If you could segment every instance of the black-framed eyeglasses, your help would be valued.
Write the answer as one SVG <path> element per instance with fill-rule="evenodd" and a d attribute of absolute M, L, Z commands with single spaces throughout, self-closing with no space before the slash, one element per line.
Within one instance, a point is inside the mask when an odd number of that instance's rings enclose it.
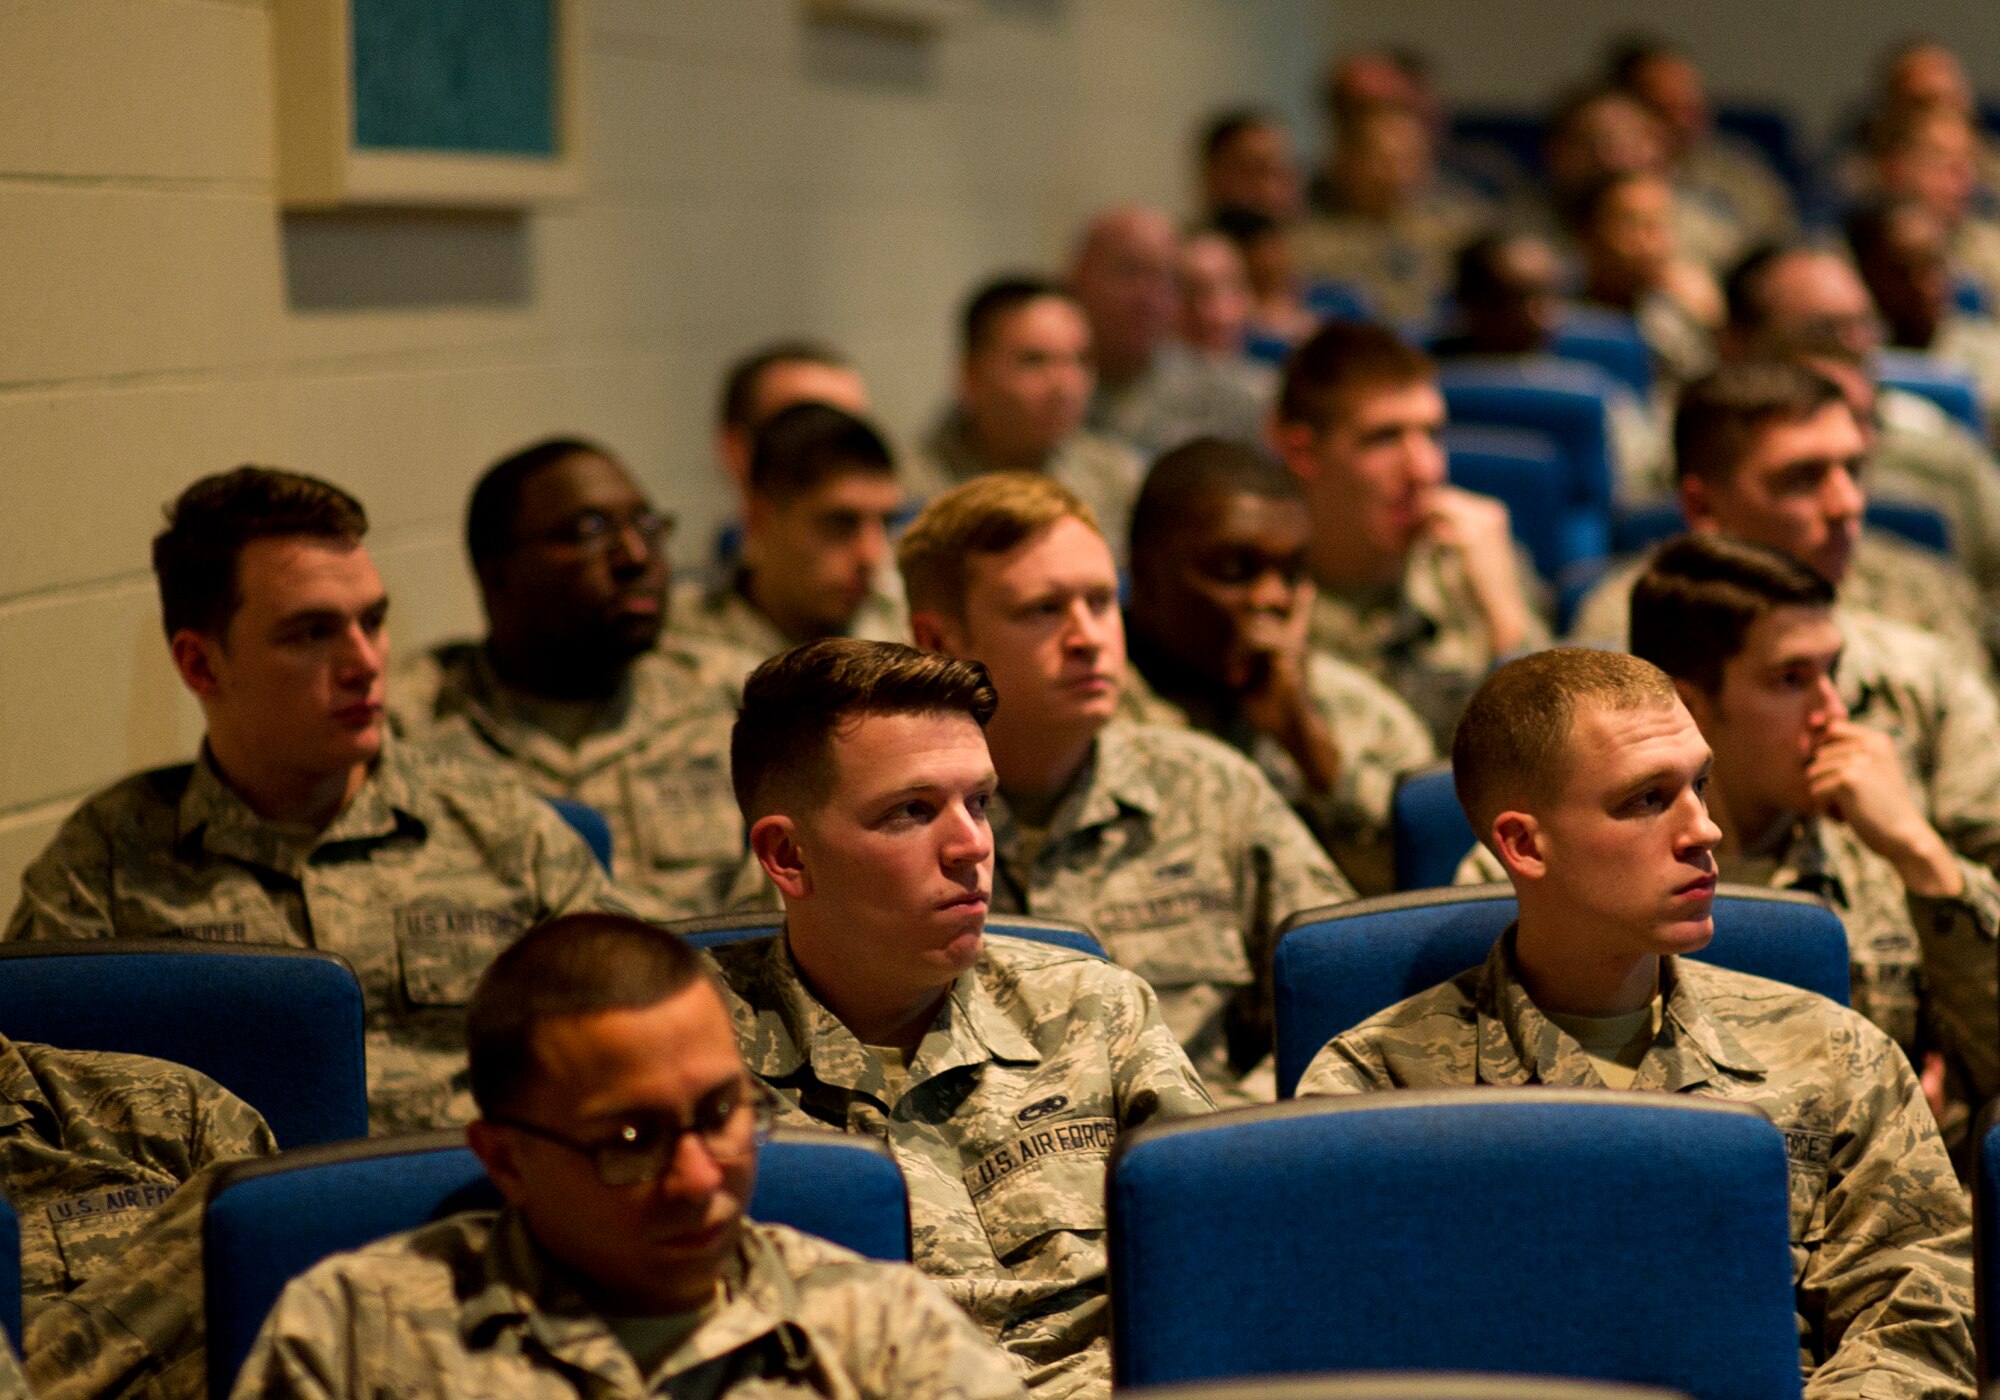
<path fill-rule="evenodd" d="M 608 549 L 613 541 L 629 530 L 637 533 L 649 548 L 657 545 L 672 533 L 676 525 L 675 518 L 647 506 L 620 515 L 595 509 L 582 511 L 556 526 L 519 537 L 516 543 L 538 543 L 553 544 L 590 552 L 598 552 Z"/>
<path fill-rule="evenodd" d="M 696 1112 L 693 1123 L 623 1123 L 610 1141 L 584 1142 L 543 1126 L 507 1117 L 487 1115 L 486 1120 L 568 1148 L 590 1159 L 600 1182 L 611 1187 L 632 1186 L 656 1182 L 675 1158 L 682 1137 L 692 1132 L 715 1161 L 724 1165 L 740 1161 L 754 1153 L 769 1137 L 778 1103 L 776 1095 L 761 1082 L 746 1078 L 741 1084 L 711 1096 Z"/>

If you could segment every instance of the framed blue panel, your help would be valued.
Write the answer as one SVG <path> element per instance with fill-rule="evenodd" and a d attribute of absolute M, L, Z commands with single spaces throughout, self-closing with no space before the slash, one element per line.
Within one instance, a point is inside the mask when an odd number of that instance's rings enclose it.
<path fill-rule="evenodd" d="M 354 138 L 357 148 L 478 152 L 544 158 L 558 155 L 558 78 L 554 0 L 350 0 Z"/>

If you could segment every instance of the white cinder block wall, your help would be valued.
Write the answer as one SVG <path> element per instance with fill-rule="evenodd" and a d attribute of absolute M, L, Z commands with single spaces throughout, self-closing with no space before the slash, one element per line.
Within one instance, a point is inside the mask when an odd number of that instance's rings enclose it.
<path fill-rule="evenodd" d="M 1000 266 L 1052 264 L 1076 221 L 1103 198 L 1184 202 L 1189 132 L 1216 103 L 1254 98 L 1308 114 L 1307 84 L 1326 40 L 1324 0 L 970 0 L 966 16 L 929 43 L 805 24 L 797 0 L 585 0 L 591 188 L 582 203 L 523 219 L 284 219 L 274 203 L 269 0 L 0 0 L 0 826 L 0 892 L 11 907 L 16 877 L 78 797 L 128 771 L 190 755 L 200 720 L 167 667 L 146 557 L 161 505 L 197 474 L 251 460 L 322 473 L 362 495 L 375 521 L 374 549 L 394 591 L 396 645 L 416 646 L 478 621 L 455 537 L 464 493 L 480 466 L 517 443 L 559 429 L 607 439 L 686 520 L 683 549 L 702 539 L 724 507 L 706 442 L 718 368 L 748 343 L 787 332 L 830 336 L 859 358 L 892 430 L 913 433 L 945 392 L 953 306 L 971 281 Z"/>

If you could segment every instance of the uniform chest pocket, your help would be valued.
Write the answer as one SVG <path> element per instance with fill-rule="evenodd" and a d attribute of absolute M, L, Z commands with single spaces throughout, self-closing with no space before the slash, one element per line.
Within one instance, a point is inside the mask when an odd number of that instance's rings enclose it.
<path fill-rule="evenodd" d="M 173 1181 L 146 1181 L 105 1187 L 50 1203 L 46 1210 L 65 1281 L 57 1287 L 72 1288 L 121 1263 L 131 1242 L 179 1186 Z"/>
<path fill-rule="evenodd" d="M 1826 1228 L 1826 1197 L 1833 1142 L 1832 1134 L 1798 1128 L 1786 1128 L 1785 1132 L 1791 1237 L 1795 1248 L 1815 1249 L 1823 1242 Z"/>
<path fill-rule="evenodd" d="M 1253 979 L 1234 909 L 1226 897 L 1212 891 L 1166 889 L 1153 896 L 1100 909 L 1092 921 L 1116 963 L 1138 974 L 1158 990 L 1206 983 L 1238 987 Z"/>
<path fill-rule="evenodd" d="M 477 980 L 494 957 L 529 927 L 530 919 L 526 910 L 512 907 L 491 907 L 439 897 L 417 900 L 395 910 L 396 940 L 404 993 L 410 1003 L 419 1006 L 460 1006 L 468 1003 Z"/>
<path fill-rule="evenodd" d="M 963 1173 L 963 1180 L 998 1259 L 1004 1262 L 1042 1237 L 1057 1231 L 1100 1232 L 1106 1227 L 1104 1197 L 1107 1157 L 1118 1132 L 1115 1120 L 1108 1118 L 1079 1118 L 1036 1124 L 1001 1144 Z"/>

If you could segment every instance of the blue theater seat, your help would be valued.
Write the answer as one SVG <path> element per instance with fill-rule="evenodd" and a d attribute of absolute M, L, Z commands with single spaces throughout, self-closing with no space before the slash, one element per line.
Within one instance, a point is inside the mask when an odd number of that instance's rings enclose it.
<path fill-rule="evenodd" d="M 18 1220 L 13 1210 L 4 1198 L 0 1198 L 0 1326 L 18 1356 L 22 1349 L 22 1321 L 20 1243 Z"/>
<path fill-rule="evenodd" d="M 1396 884 L 1399 892 L 1451 886 L 1458 866 L 1478 840 L 1457 799 L 1449 762 L 1444 761 L 1401 775 L 1392 796 L 1391 820 Z"/>
<path fill-rule="evenodd" d="M 1290 1096 L 1310 1060 L 1334 1037 L 1371 1016 L 1483 963 L 1494 942 L 1516 916 L 1517 906 L 1510 888 L 1490 885 L 1419 891 L 1361 900 L 1297 914 L 1282 925 L 1274 958 L 1276 1069 L 1280 1096 Z M 1831 910 L 1811 896 L 1741 885 L 1722 885 L 1714 905 L 1715 935 L 1699 960 L 1725 968 L 1785 982 L 1847 1005 L 1849 997 L 1849 957 L 1845 927 Z"/>
<path fill-rule="evenodd" d="M 279 946 L 213 943 L 190 939 L 35 942 L 0 946 L 0 1034 L 65 1048 L 143 1054 L 183 1064 L 210 1076 L 262 1113 L 282 1147 L 299 1147 L 365 1136 L 368 1127 L 362 990 L 347 962 L 329 953 Z"/>
<path fill-rule="evenodd" d="M 1652 355 L 1632 316 L 1607 308 L 1572 306 L 1564 308 L 1550 350 L 1557 357 L 1591 363 L 1631 390 L 1643 403 L 1651 396 L 1654 379 Z"/>
<path fill-rule="evenodd" d="M 1546 434 L 1528 430 L 1452 424 L 1443 436 L 1451 482 L 1467 490 L 1499 499 L 1507 506 L 1513 535 L 1527 549 L 1542 576 L 1554 578 L 1568 562 L 1563 555 L 1564 474 L 1560 451 Z"/>
<path fill-rule="evenodd" d="M 1990 1101 L 1977 1120 L 1974 1137 L 1973 1206 L 1974 1224 L 1973 1253 L 1976 1307 L 1975 1340 L 1979 1357 L 1979 1374 L 1982 1382 L 1991 1382 L 2000 1363 L 2000 1301 L 1995 1298 L 1995 1289 L 2000 1287 L 2000 1100 Z"/>
<path fill-rule="evenodd" d="M 1706 1400 L 1769 1400 L 1800 1395 L 1784 1135 L 1754 1108 L 1686 1095 L 1487 1088 L 1301 1100 L 1142 1127 L 1118 1142 L 1107 1190 L 1114 1383 L 1119 1387 L 1316 1371 L 1418 1369 L 1553 1375 L 1679 1387 Z M 1673 1279 L 1670 1321 L 1662 1320 L 1661 1279 Z M 1560 1290 L 1560 1307 L 1537 1304 L 1548 1286 Z"/>
<path fill-rule="evenodd" d="M 1399 1370 L 1267 1377 L 1148 1386 L 1122 1392 L 1136 1400 L 1274 1400 L 1690 1400 L 1682 1392 L 1660 1388 L 1554 1378 L 1495 1375 L 1487 1373 L 1412 1371 Z"/>
<path fill-rule="evenodd" d="M 783 920 L 776 913 L 756 912 L 747 914 L 708 916 L 680 920 L 662 925 L 698 948 L 710 948 L 766 936 L 777 932 Z M 1007 915 L 989 915 L 985 927 L 989 934 L 1060 945 L 1107 960 L 1109 956 L 1094 935 L 1081 924 L 1053 919 Z"/>
<path fill-rule="evenodd" d="M 1943 553 L 1950 553 L 1950 525 L 1936 509 L 1924 504 L 1905 500 L 1884 498 L 1868 500 L 1863 521 L 1868 528 L 1893 534 L 1909 542 Z M 1685 519 L 1676 500 L 1665 500 L 1624 508 L 1617 514 L 1613 527 L 1613 548 L 1618 555 L 1637 554 L 1686 531 Z"/>
<path fill-rule="evenodd" d="M 213 1181 L 204 1227 L 210 1394 L 225 1400 L 259 1329 L 286 1282 L 325 1257 L 462 1211 L 497 1208 L 502 1200 L 458 1131 L 442 1131 L 288 1153 L 224 1168 Z M 870 1137 L 779 1128 L 759 1154 L 757 1183 L 749 1207 L 752 1218 L 791 1226 L 879 1259 L 904 1262 L 910 1258 L 909 1205 L 901 1170 L 885 1145 Z"/>
<path fill-rule="evenodd" d="M 1977 382 L 1968 371 L 1922 353 L 1883 349 L 1875 356 L 1874 369 L 1879 384 L 1926 398 L 1984 442 L 1986 438 L 1985 414 L 1979 398 Z"/>
<path fill-rule="evenodd" d="M 549 798 L 548 802 L 571 828 L 586 842 L 602 869 L 608 874 L 612 873 L 613 851 L 613 837 L 608 821 L 596 808 L 578 801 Z"/>

